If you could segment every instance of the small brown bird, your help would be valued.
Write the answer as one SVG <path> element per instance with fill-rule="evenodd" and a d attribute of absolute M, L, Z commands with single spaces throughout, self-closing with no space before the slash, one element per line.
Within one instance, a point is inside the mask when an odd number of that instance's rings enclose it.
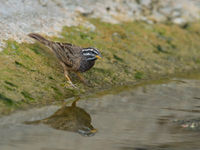
<path fill-rule="evenodd" d="M 78 46 L 73 45 L 69 43 L 63 43 L 50 41 L 46 39 L 40 35 L 35 33 L 31 33 L 27 35 L 35 39 L 48 47 L 53 50 L 64 70 L 64 74 L 67 80 L 73 88 L 74 87 L 75 87 L 73 83 L 71 81 L 69 77 L 68 71 L 72 71 L 75 72 L 82 82 L 85 82 L 84 78 L 82 77 L 80 73 L 88 70 L 94 66 L 96 60 L 101 58 L 101 54 L 98 49 L 90 47 L 86 48 L 82 48 Z"/>
<path fill-rule="evenodd" d="M 55 129 L 68 131 L 77 132 L 82 135 L 87 136 L 94 136 L 97 131 L 98 130 L 94 128 L 92 124 L 92 120 L 90 114 L 86 112 L 83 108 L 77 107 L 76 104 L 77 100 L 75 100 L 72 104 L 71 106 L 66 106 L 66 103 L 64 103 L 64 105 L 52 115 L 48 117 L 41 120 L 30 121 L 26 121 L 23 123 L 33 125 L 42 123 L 50 126 Z"/>

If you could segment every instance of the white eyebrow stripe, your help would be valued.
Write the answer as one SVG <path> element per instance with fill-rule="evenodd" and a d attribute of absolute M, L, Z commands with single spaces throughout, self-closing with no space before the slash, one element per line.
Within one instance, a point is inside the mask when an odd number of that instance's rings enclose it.
<path fill-rule="evenodd" d="M 84 49 L 81 51 L 85 52 L 90 51 L 95 51 L 92 49 Z"/>
<path fill-rule="evenodd" d="M 93 51 L 94 53 L 98 55 L 99 53 L 97 51 Z"/>
<path fill-rule="evenodd" d="M 98 55 L 99 54 L 97 50 L 91 49 L 83 49 L 82 52 L 87 52 L 91 51 Z"/>
<path fill-rule="evenodd" d="M 88 53 L 83 53 L 84 56 L 94 56 L 94 54 Z"/>

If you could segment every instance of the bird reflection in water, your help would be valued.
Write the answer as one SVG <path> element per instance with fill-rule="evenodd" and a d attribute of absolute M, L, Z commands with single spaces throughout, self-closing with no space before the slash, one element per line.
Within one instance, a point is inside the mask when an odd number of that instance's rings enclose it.
<path fill-rule="evenodd" d="M 64 105 L 52 115 L 49 117 L 41 120 L 31 121 L 26 121 L 25 124 L 37 124 L 41 123 L 46 124 L 56 129 L 61 130 L 76 132 L 84 136 L 94 136 L 97 131 L 91 124 L 91 118 L 89 114 L 82 108 L 76 106 L 76 102 L 80 99 L 76 99 L 72 104 L 71 106 L 66 106 L 66 104 Z"/>

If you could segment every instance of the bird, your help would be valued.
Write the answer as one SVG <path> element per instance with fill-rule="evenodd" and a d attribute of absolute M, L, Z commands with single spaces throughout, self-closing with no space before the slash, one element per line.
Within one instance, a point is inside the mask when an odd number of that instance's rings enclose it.
<path fill-rule="evenodd" d="M 28 125 L 32 125 L 43 124 L 47 125 L 55 129 L 60 130 L 75 132 L 76 132 L 84 136 L 92 136 L 96 134 L 97 133 L 97 129 L 94 128 L 92 124 L 92 120 L 90 114 L 86 112 L 83 108 L 79 107 L 76 106 L 76 101 L 77 103 L 78 99 L 74 101 L 73 102 L 71 106 L 66 106 L 66 103 L 63 103 L 63 106 L 55 112 L 55 113 L 48 117 L 40 120 L 29 121 L 25 121 L 24 124 Z"/>
<path fill-rule="evenodd" d="M 84 48 L 79 46 L 74 45 L 70 43 L 66 43 L 56 42 L 48 40 L 39 34 L 37 33 L 29 33 L 28 36 L 38 41 L 46 46 L 52 50 L 55 54 L 63 68 L 65 77 L 66 77 L 67 81 L 72 87 L 76 88 L 76 87 L 72 82 L 69 76 L 69 72 L 72 71 L 76 73 L 80 80 L 84 83 L 87 83 L 81 75 L 81 73 L 87 71 L 93 67 L 95 63 L 96 60 L 102 58 L 102 56 L 100 52 L 97 48 L 89 47 Z"/>

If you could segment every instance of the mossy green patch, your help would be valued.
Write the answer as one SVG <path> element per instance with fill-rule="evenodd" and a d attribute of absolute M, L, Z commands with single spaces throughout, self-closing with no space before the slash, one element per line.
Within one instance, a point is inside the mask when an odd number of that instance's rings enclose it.
<path fill-rule="evenodd" d="M 4 81 L 7 85 L 17 88 L 18 86 L 8 81 Z"/>
<path fill-rule="evenodd" d="M 7 105 L 13 105 L 14 101 L 11 99 L 7 97 L 0 93 L 0 100 L 2 100 L 4 104 L 5 103 Z"/>
<path fill-rule="evenodd" d="M 142 79 L 143 77 L 143 73 L 141 72 L 136 72 L 134 76 L 136 80 L 137 79 Z"/>
<path fill-rule="evenodd" d="M 26 99 L 31 101 L 35 99 L 31 96 L 31 94 L 25 91 L 22 91 L 21 93 L 24 97 Z"/>
<path fill-rule="evenodd" d="M 174 74 L 178 72 L 185 72 L 200 69 L 200 41 L 200 23 L 191 23 L 186 27 L 170 24 L 155 24 L 153 25 L 142 22 L 127 22 L 119 24 L 113 24 L 102 22 L 96 19 L 87 20 L 97 28 L 94 31 L 82 26 L 72 27 L 64 27 L 59 37 L 47 37 L 53 40 L 70 43 L 84 47 L 97 47 L 101 52 L 104 59 L 97 60 L 94 67 L 83 75 L 92 87 L 88 87 L 82 84 L 72 72 L 70 75 L 73 81 L 77 85 L 78 89 L 71 89 L 66 83 L 62 68 L 58 62 L 54 54 L 46 47 L 36 42 L 35 44 L 21 43 L 21 44 L 11 40 L 7 41 L 7 47 L 0 54 L 1 63 L 0 64 L 0 100 L 0 113 L 10 112 L 18 108 L 23 108 L 27 103 L 33 105 L 43 105 L 77 95 L 81 95 L 88 92 L 114 86 L 120 84 L 124 84 L 137 81 L 143 79 L 151 79 L 160 76 Z M 14 103 L 17 107 L 12 106 L 5 103 Z"/>

